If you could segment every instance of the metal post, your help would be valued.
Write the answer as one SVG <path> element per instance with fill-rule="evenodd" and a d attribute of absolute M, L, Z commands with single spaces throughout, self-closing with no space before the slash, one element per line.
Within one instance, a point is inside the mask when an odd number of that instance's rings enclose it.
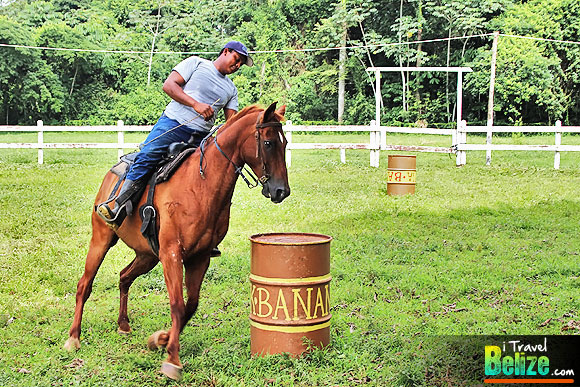
<path fill-rule="evenodd" d="M 375 113 L 375 117 L 376 125 L 380 127 L 381 105 L 381 101 L 380 74 L 380 70 L 376 70 L 375 73 L 375 108 L 376 112 Z"/>
<path fill-rule="evenodd" d="M 43 123 L 42 119 L 37 121 L 38 131 L 38 135 L 37 139 L 38 145 L 38 164 L 43 164 L 43 149 L 44 145 L 43 136 Z"/>
<path fill-rule="evenodd" d="M 380 129 L 381 107 L 381 93 L 380 74 L 380 70 L 376 70 L 375 73 L 375 116 L 374 125 L 371 121 L 371 126 L 375 126 Z M 386 148 L 386 131 L 380 133 L 382 136 L 379 141 L 379 145 L 384 142 Z M 378 158 L 377 160 L 377 168 L 378 166 Z"/>
<path fill-rule="evenodd" d="M 458 78 L 457 91 L 457 125 L 459 126 L 462 120 L 462 74 L 463 74 L 461 70 L 460 69 L 457 73 Z"/>

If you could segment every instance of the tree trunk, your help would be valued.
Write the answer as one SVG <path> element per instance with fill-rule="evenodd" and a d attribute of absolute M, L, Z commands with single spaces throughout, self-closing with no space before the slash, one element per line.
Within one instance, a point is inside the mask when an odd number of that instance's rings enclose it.
<path fill-rule="evenodd" d="M 150 84 L 151 72 L 153 55 L 155 47 L 156 39 L 156 38 L 159 33 L 159 28 L 161 16 L 160 14 L 161 6 L 161 2 L 160 2 L 158 7 L 157 18 L 156 26 L 154 31 L 152 31 L 153 37 L 152 41 L 150 54 L 148 66 L 147 86 L 148 88 Z"/>
<path fill-rule="evenodd" d="M 446 100 L 447 118 L 447 122 L 450 122 L 451 119 L 450 114 L 449 88 L 449 72 L 446 72 Z M 449 67 L 450 65 L 451 38 L 452 32 L 451 26 L 449 27 L 448 38 L 449 38 L 447 44 L 447 55 L 446 66 Z"/>
<path fill-rule="evenodd" d="M 407 112 L 406 92 L 407 88 L 406 83 L 406 79 L 405 74 L 403 70 L 401 70 L 402 88 L 402 100 L 403 110 Z M 400 3 L 400 15 L 399 21 L 400 19 L 399 30 L 399 44 L 403 43 L 402 42 L 401 38 L 402 30 L 401 32 L 402 27 L 403 7 L 403 0 L 401 0 Z M 403 65 L 403 59 L 401 54 L 399 54 L 399 60 L 400 66 L 402 69 Z M 399 45 L 399 49 L 401 49 L 401 45 Z"/>
<path fill-rule="evenodd" d="M 69 98 L 71 96 L 73 92 L 76 79 L 78 72 L 78 64 L 74 63 L 76 64 L 75 71 L 72 81 L 70 90 L 69 94 Z"/>
<path fill-rule="evenodd" d="M 346 68 L 347 52 L 346 54 L 347 32 L 347 25 L 345 21 L 342 25 L 341 47 L 339 51 L 339 71 L 338 78 L 339 76 L 338 89 L 338 108 L 337 119 L 339 123 L 343 122 L 344 109 L 345 103 L 345 88 Z M 340 6 L 346 11 L 346 2 L 343 0 Z"/>
<path fill-rule="evenodd" d="M 263 89 L 265 81 L 265 76 L 266 62 L 263 62 L 261 68 L 260 79 L 261 77 L 260 85 L 260 89 L 258 99 L 262 96 Z"/>
<path fill-rule="evenodd" d="M 341 47 L 339 51 L 339 68 L 338 99 L 338 122 L 342 124 L 344 112 L 345 98 L 345 94 L 346 62 L 347 55 L 345 45 L 346 47 L 346 38 L 347 34 L 346 25 L 344 25 L 344 28 Z"/>
<path fill-rule="evenodd" d="M 490 70 L 490 83 L 488 101 L 487 124 L 488 130 L 486 136 L 486 144 L 491 145 L 492 139 L 492 133 L 494 114 L 493 115 L 494 95 L 494 90 L 496 71 L 497 45 L 498 45 L 499 33 L 497 30 L 494 34 L 494 39 L 492 45 L 491 72 Z M 486 165 L 491 165 L 491 150 L 486 150 Z"/>
<path fill-rule="evenodd" d="M 422 37 L 422 28 L 418 29 L 417 39 L 419 42 L 417 46 L 416 68 L 417 67 L 421 67 L 421 61 L 422 45 L 421 41 Z M 422 111 L 420 103 L 421 101 L 421 96 L 420 85 L 418 81 L 415 90 L 415 97 L 417 101 L 419 108 L 419 114 L 422 115 Z M 415 78 L 417 79 L 419 76 L 418 74 Z"/>
<path fill-rule="evenodd" d="M 366 39 L 365 33 L 361 22 L 359 20 L 359 25 L 363 39 L 364 45 L 365 45 L 365 49 L 371 67 L 375 67 L 368 47 L 368 43 Z M 376 94 L 375 84 L 374 83 L 369 72 L 366 72 L 371 86 L 373 91 L 373 94 Z M 384 107 L 382 96 L 381 96 L 380 100 L 380 104 L 381 108 Z M 357 55 L 356 57 L 362 62 L 360 63 L 364 66 L 362 67 L 367 67 L 362 60 Z"/>

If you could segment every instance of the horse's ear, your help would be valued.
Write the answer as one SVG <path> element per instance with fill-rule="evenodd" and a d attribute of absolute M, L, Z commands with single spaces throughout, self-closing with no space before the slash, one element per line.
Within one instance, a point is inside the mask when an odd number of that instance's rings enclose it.
<path fill-rule="evenodd" d="M 286 105 L 282 105 L 281 107 L 276 110 L 276 113 L 283 117 L 285 115 L 286 109 Z"/>
<path fill-rule="evenodd" d="M 261 121 L 262 123 L 274 121 L 275 119 L 275 111 L 277 102 L 273 102 L 266 110 L 263 114 L 262 117 Z"/>

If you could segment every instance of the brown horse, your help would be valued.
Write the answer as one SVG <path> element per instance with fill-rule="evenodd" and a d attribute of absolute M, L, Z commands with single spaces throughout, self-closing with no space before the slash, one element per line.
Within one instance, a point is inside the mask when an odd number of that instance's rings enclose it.
<path fill-rule="evenodd" d="M 285 111 L 285 105 L 276 111 L 274 103 L 265 110 L 254 106 L 246 108 L 233 117 L 212 137 L 181 165 L 169 181 L 157 185 L 154 202 L 158 214 L 159 256 L 155 255 L 145 238 L 140 234 L 141 220 L 136 211 L 125 219 L 122 225 L 114 232 L 92 211 L 92 237 L 86 261 L 84 273 L 77 285 L 75 316 L 64 347 L 68 350 L 79 349 L 83 307 L 91 292 L 93 281 L 108 250 L 120 239 L 135 251 L 136 257 L 120 274 L 120 307 L 118 320 L 119 332 L 127 334 L 131 330 L 127 313 L 128 290 L 137 277 L 148 272 L 161 261 L 169 297 L 172 324 L 169 331 L 158 331 L 149 338 L 149 348 L 166 347 L 168 356 L 160 371 L 172 379 L 180 380 L 182 371 L 179 355 L 179 334 L 197 309 L 201 284 L 210 262 L 210 253 L 224 238 L 228 230 L 231 201 L 238 175 L 249 172 L 243 169 L 244 165 L 249 166 L 263 186 L 262 193 L 276 203 L 283 201 L 290 193 L 284 156 L 287 142 L 282 131 L 281 121 Z M 118 177 L 109 171 L 105 177 L 95 200 L 95 204 L 104 202 L 115 185 Z M 185 267 L 186 303 L 183 296 L 183 271 Z M 146 202 L 144 194 L 138 206 Z"/>

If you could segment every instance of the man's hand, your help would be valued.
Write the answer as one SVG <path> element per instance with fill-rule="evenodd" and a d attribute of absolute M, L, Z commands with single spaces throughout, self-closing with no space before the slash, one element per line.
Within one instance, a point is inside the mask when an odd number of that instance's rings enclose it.
<path fill-rule="evenodd" d="M 193 107 L 195 111 L 199 113 L 206 121 L 210 120 L 213 116 L 215 112 L 212 106 L 197 101 L 188 95 L 182 90 L 186 82 L 180 74 L 176 71 L 172 71 L 164 83 L 163 88 L 164 92 L 170 96 L 174 100 L 184 105 Z"/>
<path fill-rule="evenodd" d="M 193 105 L 193 107 L 204 119 L 206 121 L 210 120 L 213 116 L 214 115 L 214 111 L 212 107 L 208 104 L 203 103 L 195 101 Z"/>

